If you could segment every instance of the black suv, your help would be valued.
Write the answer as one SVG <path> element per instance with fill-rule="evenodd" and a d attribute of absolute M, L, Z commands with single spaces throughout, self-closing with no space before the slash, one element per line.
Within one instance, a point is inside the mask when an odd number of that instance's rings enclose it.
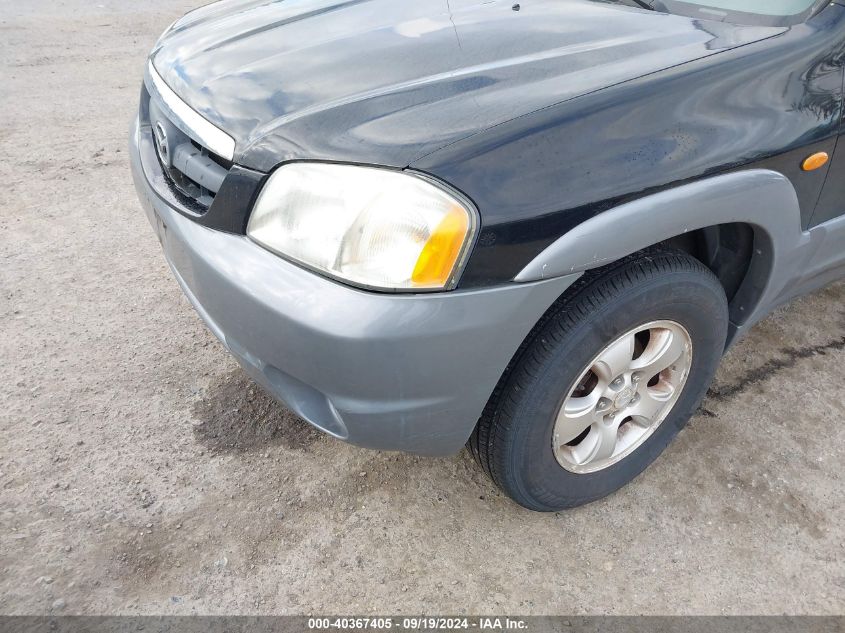
<path fill-rule="evenodd" d="M 696 410 L 728 345 L 777 305 L 839 277 L 845 262 L 845 155 L 837 147 L 843 112 L 845 8 L 840 0 L 535 0 L 483 2 L 479 0 L 315 0 L 308 2 L 225 0 L 192 12 L 167 29 L 150 56 L 131 142 L 135 183 L 179 283 L 207 324 L 255 380 L 313 425 L 334 436 L 367 447 L 444 456 L 467 444 L 482 466 L 515 501 L 535 510 L 555 510 L 599 499 L 632 479 L 660 454 Z"/>

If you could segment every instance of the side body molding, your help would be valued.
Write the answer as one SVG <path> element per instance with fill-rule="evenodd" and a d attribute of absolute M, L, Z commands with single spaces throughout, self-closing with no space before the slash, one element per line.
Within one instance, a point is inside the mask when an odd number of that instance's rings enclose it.
<path fill-rule="evenodd" d="M 842 238 L 845 222 L 838 219 L 810 231 L 802 231 L 799 203 L 794 187 L 786 177 L 774 171 L 757 169 L 737 172 L 705 179 L 664 191 L 624 204 L 593 217 L 562 236 L 531 261 L 514 279 L 519 283 L 571 274 L 598 267 L 652 245 L 694 230 L 721 224 L 740 222 L 750 225 L 754 231 L 754 255 L 747 275 L 730 306 L 732 326 L 728 344 L 735 340 L 740 330 L 758 321 L 779 304 L 807 290 L 808 280 L 817 280 L 816 287 L 830 280 L 824 273 L 842 262 L 835 252 L 833 240 Z"/>

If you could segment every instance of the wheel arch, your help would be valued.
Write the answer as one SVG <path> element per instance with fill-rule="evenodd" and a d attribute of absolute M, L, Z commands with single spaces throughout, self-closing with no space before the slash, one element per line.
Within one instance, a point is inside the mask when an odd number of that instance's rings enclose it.
<path fill-rule="evenodd" d="M 784 176 L 774 171 L 757 169 L 736 172 L 704 179 L 647 196 L 611 209 L 584 222 L 555 241 L 526 266 L 515 278 L 519 283 L 582 272 L 604 266 L 623 257 L 659 244 L 668 244 L 685 250 L 705 263 L 722 281 L 729 299 L 731 327 L 726 345 L 733 343 L 741 329 L 757 321 L 776 305 L 784 287 L 791 278 L 807 234 L 802 233 L 798 198 L 792 183 Z M 724 248 L 739 249 L 733 262 Z"/>

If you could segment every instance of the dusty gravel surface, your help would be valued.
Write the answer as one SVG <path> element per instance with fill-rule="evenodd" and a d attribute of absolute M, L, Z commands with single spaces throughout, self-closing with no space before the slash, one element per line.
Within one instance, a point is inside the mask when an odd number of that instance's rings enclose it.
<path fill-rule="evenodd" d="M 842 613 L 845 602 L 845 497 L 843 467 L 845 452 L 845 284 L 831 287 L 778 312 L 729 353 L 705 408 L 664 456 L 635 483 L 605 501 L 567 513 L 543 515 L 523 511 L 498 493 L 465 453 L 444 460 L 371 452 L 328 439 L 270 401 L 240 370 L 203 326 L 179 291 L 134 196 L 125 148 L 128 125 L 135 109 L 146 51 L 169 22 L 197 2 L 179 0 L 132 3 L 116 0 L 0 0 L 0 182 L 0 538 L 0 613 L 365 613 L 378 612 L 653 613 Z"/>

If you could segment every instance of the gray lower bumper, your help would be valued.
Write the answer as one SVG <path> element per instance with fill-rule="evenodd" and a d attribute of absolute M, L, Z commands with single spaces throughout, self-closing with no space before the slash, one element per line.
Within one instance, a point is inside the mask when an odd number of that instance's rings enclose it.
<path fill-rule="evenodd" d="M 139 159 L 138 142 L 145 142 L 144 131 L 131 136 L 132 169 L 136 187 L 151 223 L 157 228 L 165 254 L 182 288 L 207 325 L 256 381 L 306 420 L 331 435 L 362 446 L 435 455 L 453 454 L 464 445 L 507 363 L 531 328 L 560 294 L 579 276 L 575 276 L 484 290 L 412 295 L 387 295 L 356 290 L 297 267 L 264 250 L 245 237 L 208 229 L 179 214 L 152 190 Z"/>

